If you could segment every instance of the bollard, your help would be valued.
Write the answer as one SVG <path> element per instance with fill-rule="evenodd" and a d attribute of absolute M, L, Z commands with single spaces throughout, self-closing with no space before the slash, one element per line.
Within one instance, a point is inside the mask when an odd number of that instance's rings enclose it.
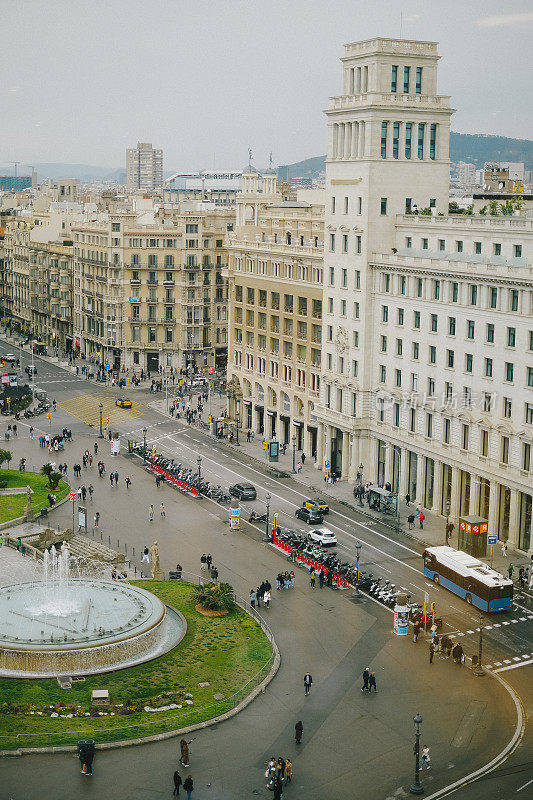
<path fill-rule="evenodd" d="M 121 548 L 120 547 L 120 544 L 118 538 L 117 540 L 117 549 Z"/>
<path fill-rule="evenodd" d="M 127 543 L 124 544 L 125 554 L 127 554 Z"/>
<path fill-rule="evenodd" d="M 109 534 L 108 538 L 109 546 L 111 546 L 111 539 Z"/>
<path fill-rule="evenodd" d="M 135 556 L 135 547 L 132 547 L 132 555 Z"/>

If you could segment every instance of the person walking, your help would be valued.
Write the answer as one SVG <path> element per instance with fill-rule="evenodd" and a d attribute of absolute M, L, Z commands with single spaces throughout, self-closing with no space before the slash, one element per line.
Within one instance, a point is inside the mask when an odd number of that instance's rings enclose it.
<path fill-rule="evenodd" d="M 411 500 L 410 494 L 408 492 L 405 497 L 406 507 L 409 507 Z"/>
<path fill-rule="evenodd" d="M 160 515 L 161 517 L 165 517 L 166 516 L 164 503 L 162 502 L 161 501 L 160 508 Z"/>
<path fill-rule="evenodd" d="M 149 550 L 147 546 L 145 545 L 142 556 L 141 561 L 141 563 L 150 563 L 149 554 Z"/>
<path fill-rule="evenodd" d="M 288 784 L 292 782 L 293 774 L 293 767 L 292 763 L 288 757 L 285 761 L 285 768 L 284 772 L 285 776 L 285 779 L 287 783 Z"/>
<path fill-rule="evenodd" d="M 129 489 L 131 484 L 131 480 L 128 475 L 127 477 L 126 475 L 125 480 L 126 488 Z"/>
<path fill-rule="evenodd" d="M 420 632 L 420 625 L 418 621 L 414 623 L 413 634 L 413 642 L 416 643 Z"/>
<path fill-rule="evenodd" d="M 426 766 L 426 769 L 430 769 L 430 760 L 431 762 L 429 748 L 426 744 L 422 750 L 421 763 L 420 765 L 422 770 Z"/>
<path fill-rule="evenodd" d="M 510 580 L 512 580 L 513 573 L 514 571 L 514 567 L 512 563 L 510 563 L 507 569 L 508 575 Z"/>
<path fill-rule="evenodd" d="M 446 541 L 446 545 L 448 545 L 450 539 L 453 533 L 455 526 L 453 522 L 449 521 L 446 525 L 445 531 Z"/>
<path fill-rule="evenodd" d="M 309 672 L 307 672 L 304 677 L 304 690 L 305 696 L 309 696 L 311 688 L 312 684 L 312 677 Z"/>
<path fill-rule="evenodd" d="M 366 667 L 362 674 L 363 682 L 363 687 L 362 685 L 361 690 L 362 692 L 366 691 L 369 691 L 369 684 L 370 672 L 368 667 Z"/>
<path fill-rule="evenodd" d="M 114 484 L 114 473 L 111 472 L 109 476 L 110 484 L 112 488 Z"/>
<path fill-rule="evenodd" d="M 302 737 L 303 733 L 303 725 L 301 721 L 298 721 L 295 726 L 295 738 L 296 744 L 301 744 Z"/>
<path fill-rule="evenodd" d="M 305 464 L 306 456 L 304 452 L 302 452 L 301 459 L 302 467 Z"/>
<path fill-rule="evenodd" d="M 506 543 L 503 543 L 502 546 L 502 555 L 505 559 L 507 556 L 507 547 Z"/>
<path fill-rule="evenodd" d="M 407 518 L 408 524 L 408 529 L 411 530 L 414 528 L 414 524 L 415 516 L 414 514 L 410 514 Z"/>
<path fill-rule="evenodd" d="M 273 800 L 282 800 L 282 795 L 283 785 L 281 775 L 278 775 L 274 781 L 273 790 Z"/>
<path fill-rule="evenodd" d="M 250 592 L 250 602 L 251 608 L 255 609 L 256 601 L 256 593 L 253 588 L 252 588 Z"/>
<path fill-rule="evenodd" d="M 311 567 L 310 572 L 310 584 L 313 589 L 315 586 L 316 575 L 315 571 L 313 567 Z"/>
<path fill-rule="evenodd" d="M 115 481 L 116 486 L 118 487 L 119 475 L 118 471 L 115 471 L 114 475 Z"/>
<path fill-rule="evenodd" d="M 372 672 L 369 677 L 369 687 L 368 691 L 371 693 L 373 688 L 375 693 L 376 691 L 377 693 L 377 687 L 375 673 L 376 672 Z"/>
<path fill-rule="evenodd" d="M 456 664 L 461 664 L 462 662 L 463 653 L 463 649 L 461 645 L 460 644 L 456 644 L 453 648 L 452 653 L 453 658 Z"/>
<path fill-rule="evenodd" d="M 425 516 L 423 512 L 421 511 L 419 515 L 419 525 L 420 529 L 423 529 L 423 525 L 425 518 Z"/>
<path fill-rule="evenodd" d="M 416 513 L 418 519 L 420 516 L 421 510 L 421 506 L 419 502 L 416 507 Z"/>
<path fill-rule="evenodd" d="M 154 508 L 153 504 L 150 504 L 149 511 L 149 521 L 152 522 L 154 518 Z"/>
<path fill-rule="evenodd" d="M 185 739 L 181 739 L 180 744 L 180 763 L 185 767 L 189 767 L 189 762 L 190 754 L 188 744 Z"/>
<path fill-rule="evenodd" d="M 318 574 L 319 584 L 319 588 L 322 589 L 324 584 L 324 572 L 321 568 Z"/>
<path fill-rule="evenodd" d="M 434 655 L 435 651 L 435 645 L 433 639 L 430 643 L 429 648 L 429 663 L 432 664 L 433 662 Z"/>
<path fill-rule="evenodd" d="M 211 554 L 209 553 L 206 557 L 206 561 L 207 569 L 209 570 L 211 567 L 213 559 Z"/>
<path fill-rule="evenodd" d="M 183 782 L 179 773 L 177 769 L 174 774 L 174 790 L 172 793 L 175 797 L 179 797 L 180 793 L 180 787 Z"/>
<path fill-rule="evenodd" d="M 194 788 L 193 780 L 191 775 L 188 775 L 183 784 L 183 788 L 187 793 L 187 800 L 191 800 L 191 796 Z"/>
<path fill-rule="evenodd" d="M 96 512 L 94 519 L 94 525 L 95 529 L 99 528 L 100 515 L 99 512 Z"/>
<path fill-rule="evenodd" d="M 34 439 L 34 430 L 33 426 L 30 426 L 29 433 L 31 441 L 32 440 Z"/>
<path fill-rule="evenodd" d="M 271 592 L 269 589 L 266 589 L 263 594 L 263 601 L 264 605 L 267 609 L 270 608 Z"/>

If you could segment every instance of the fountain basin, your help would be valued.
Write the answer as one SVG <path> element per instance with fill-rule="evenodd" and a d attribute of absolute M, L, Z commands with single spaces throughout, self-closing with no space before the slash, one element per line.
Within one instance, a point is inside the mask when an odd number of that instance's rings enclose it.
<path fill-rule="evenodd" d="M 11 585 L 0 588 L 0 675 L 7 677 L 50 677 L 60 675 L 84 675 L 110 671 L 127 667 L 155 658 L 175 646 L 185 634 L 186 624 L 182 616 L 162 603 L 157 597 L 141 588 L 122 583 L 96 579 L 70 578 L 65 584 L 57 585 L 38 581 Z"/>

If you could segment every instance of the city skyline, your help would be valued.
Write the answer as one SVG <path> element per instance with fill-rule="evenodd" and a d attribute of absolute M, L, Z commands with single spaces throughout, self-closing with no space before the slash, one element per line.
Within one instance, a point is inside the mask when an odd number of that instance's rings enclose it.
<path fill-rule="evenodd" d="M 455 113 L 453 127 L 458 132 L 495 134 L 528 139 L 533 113 L 519 99 L 527 94 L 527 42 L 533 15 L 525 1 L 514 5 L 512 14 L 500 14 L 498 3 L 447 4 L 446 8 L 427 8 L 423 2 L 406 3 L 402 10 L 386 0 L 374 4 L 375 18 L 367 19 L 365 6 L 359 1 L 341 15 L 329 13 L 322 2 L 305 3 L 306 30 L 301 27 L 303 4 L 272 3 L 267 19 L 257 4 L 226 3 L 223 16 L 200 3 L 192 10 L 166 0 L 151 5 L 153 20 L 165 20 L 165 26 L 139 24 L 142 6 L 135 0 L 127 6 L 119 0 L 110 7 L 97 2 L 89 10 L 74 9 L 65 26 L 55 24 L 65 5 L 62 0 L 52 0 L 44 12 L 32 2 L 10 6 L 5 12 L 5 28 L 13 33 L 4 46 L 4 87 L 1 91 L 4 114 L 2 161 L 54 161 L 123 166 L 125 147 L 133 140 L 156 142 L 165 151 L 167 162 L 183 169 L 245 167 L 250 146 L 258 169 L 267 164 L 272 150 L 275 163 L 287 163 L 325 152 L 323 115 L 334 81 L 339 43 L 384 36 L 409 38 L 438 41 L 442 60 L 438 92 L 451 95 Z M 26 42 L 24 59 L 18 58 L 21 40 Z M 202 59 L 198 59 L 198 41 L 202 41 Z M 91 41 L 91 51 L 85 53 L 86 42 Z M 323 59 L 311 57 L 318 49 Z M 306 130 L 304 145 L 299 131 Z"/>

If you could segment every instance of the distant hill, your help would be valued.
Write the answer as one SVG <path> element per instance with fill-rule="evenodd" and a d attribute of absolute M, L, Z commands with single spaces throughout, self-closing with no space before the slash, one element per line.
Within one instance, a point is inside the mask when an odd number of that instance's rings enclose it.
<path fill-rule="evenodd" d="M 526 169 L 533 170 L 533 141 L 481 134 L 463 134 L 452 132 L 450 140 L 450 157 L 453 162 L 464 161 L 476 164 L 479 169 L 488 161 L 501 161 L 524 162 Z M 309 158 L 295 163 L 278 167 L 278 177 L 285 179 L 289 170 L 289 177 L 300 177 L 317 178 L 325 169 L 325 156 Z"/>
<path fill-rule="evenodd" d="M 55 181 L 70 178 L 78 179 L 83 182 L 106 181 L 125 182 L 125 168 L 109 168 L 77 163 L 44 163 L 36 163 L 33 165 L 38 175 L 39 182 L 46 180 L 48 178 Z M 19 168 L 20 173 L 26 172 L 31 173 L 31 167 L 22 164 Z"/>

